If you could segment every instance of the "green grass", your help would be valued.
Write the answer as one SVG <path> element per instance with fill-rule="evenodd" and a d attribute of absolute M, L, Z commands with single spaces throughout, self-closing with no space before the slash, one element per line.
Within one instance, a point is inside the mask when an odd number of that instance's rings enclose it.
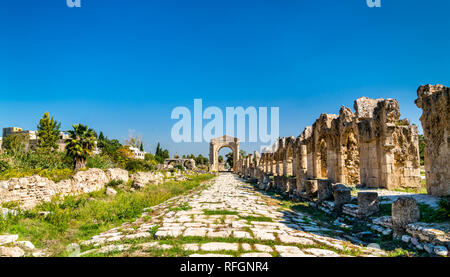
<path fill-rule="evenodd" d="M 260 216 L 241 216 L 238 218 L 246 220 L 250 222 L 252 221 L 265 222 L 271 222 L 273 221 L 272 218 L 268 217 Z"/>
<path fill-rule="evenodd" d="M 427 194 L 426 183 L 425 185 L 425 180 L 421 180 L 421 187 L 419 188 L 401 188 L 393 189 L 393 191 L 404 192 L 408 193 L 421 194 Z"/>
<path fill-rule="evenodd" d="M 420 214 L 420 222 L 431 223 L 435 223 L 444 222 L 449 220 L 449 212 L 442 208 L 435 209 L 426 204 L 423 204 L 419 203 L 418 206 L 419 206 Z M 392 204 L 380 204 L 380 210 L 377 215 L 382 216 L 391 216 L 392 214 Z"/>
<path fill-rule="evenodd" d="M 182 205 L 178 207 L 172 207 L 168 209 L 171 211 L 182 211 L 191 210 L 192 208 L 192 207 L 185 203 L 185 204 Z"/>
<path fill-rule="evenodd" d="M 148 185 L 142 191 L 132 192 L 121 190 L 114 196 L 105 195 L 104 190 L 77 196 L 69 196 L 64 199 L 56 198 L 50 202 L 42 204 L 29 211 L 21 211 L 19 216 L 6 219 L 0 219 L 0 232 L 12 234 L 19 234 L 20 240 L 28 240 L 35 244 L 37 248 L 45 248 L 50 250 L 52 255 L 57 256 L 65 255 L 65 246 L 71 243 L 89 239 L 94 235 L 118 226 L 124 222 L 132 221 L 141 216 L 143 209 L 159 204 L 173 197 L 187 192 L 199 187 L 202 182 L 212 178 L 212 175 L 199 175 L 188 181 L 176 182 L 172 181 L 157 185 Z M 38 211 L 50 211 L 50 215 L 44 218 L 38 215 Z"/>
<path fill-rule="evenodd" d="M 205 210 L 203 211 L 205 215 L 238 215 L 238 212 L 234 211 L 224 210 Z"/>
<path fill-rule="evenodd" d="M 0 173 L 0 180 L 8 180 L 12 178 L 19 178 L 31 176 L 36 175 L 47 178 L 54 181 L 54 182 L 58 182 L 62 180 L 68 179 L 72 177 L 74 173 L 72 169 L 8 169 Z"/>

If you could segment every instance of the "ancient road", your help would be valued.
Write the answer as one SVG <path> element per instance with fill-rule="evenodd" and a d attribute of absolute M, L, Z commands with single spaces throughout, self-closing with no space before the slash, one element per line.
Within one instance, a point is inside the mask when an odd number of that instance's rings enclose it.
<path fill-rule="evenodd" d="M 380 250 L 357 246 L 337 236 L 333 237 L 329 235 L 330 222 L 322 222 L 312 216 L 281 207 L 278 201 L 255 190 L 255 188 L 229 173 L 223 173 L 203 190 L 172 199 L 152 208 L 151 212 L 144 212 L 143 216 L 134 222 L 127 223 L 96 236 L 90 240 L 82 243 L 86 248 L 82 255 L 87 256 L 103 255 L 110 256 L 228 256 L 259 257 L 281 256 L 286 257 L 303 257 L 374 256 L 386 255 Z"/>

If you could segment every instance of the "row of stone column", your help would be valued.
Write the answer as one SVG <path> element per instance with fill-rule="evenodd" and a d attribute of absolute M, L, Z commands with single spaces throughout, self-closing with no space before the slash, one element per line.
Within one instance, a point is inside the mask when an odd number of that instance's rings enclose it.
<path fill-rule="evenodd" d="M 276 185 L 294 187 L 299 191 L 305 191 L 305 186 L 309 180 L 327 179 L 333 183 L 343 183 L 347 185 L 359 185 L 364 187 L 394 189 L 399 188 L 421 188 L 419 147 L 417 126 L 411 125 L 407 119 L 400 119 L 399 103 L 394 99 L 372 99 L 360 97 L 354 103 L 355 113 L 343 106 L 338 115 L 322 114 L 312 126 L 308 126 L 297 138 L 291 137 L 279 138 L 272 153 L 252 154 L 245 158 L 235 171 L 242 171 L 243 167 L 258 171 L 257 175 L 266 174 L 275 180 Z M 450 129 L 450 111 L 449 88 L 442 86 L 427 86 L 419 87 L 416 104 L 424 110 L 421 120 L 424 132 L 426 146 L 425 151 L 425 165 L 427 189 L 429 194 L 441 196 L 450 194 Z"/>

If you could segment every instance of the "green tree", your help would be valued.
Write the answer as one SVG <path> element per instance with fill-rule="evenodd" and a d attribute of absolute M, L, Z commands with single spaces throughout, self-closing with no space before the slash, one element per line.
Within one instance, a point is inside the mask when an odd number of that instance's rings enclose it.
<path fill-rule="evenodd" d="M 9 153 L 13 155 L 16 155 L 20 153 L 24 153 L 27 149 L 29 146 L 29 141 L 27 135 L 23 134 L 17 134 L 13 133 L 3 138 L 3 142 L 2 145 L 5 150 Z"/>
<path fill-rule="evenodd" d="M 169 152 L 166 148 L 164 151 L 161 147 L 159 142 L 158 141 L 157 147 L 155 153 L 155 158 L 159 163 L 163 163 L 165 159 L 169 158 Z"/>
<path fill-rule="evenodd" d="M 226 163 L 231 167 L 233 167 L 234 161 L 234 157 L 233 152 L 230 152 L 225 155 L 226 159 Z"/>
<path fill-rule="evenodd" d="M 420 163 L 422 165 L 424 165 L 424 158 L 425 146 L 426 146 L 425 144 L 424 135 L 420 135 L 418 136 L 419 140 L 419 147 Z"/>
<path fill-rule="evenodd" d="M 144 152 L 144 147 L 142 141 L 140 144 L 140 151 L 143 152 Z"/>
<path fill-rule="evenodd" d="M 222 163 L 224 160 L 223 156 L 221 155 L 219 155 L 218 160 L 219 163 Z"/>
<path fill-rule="evenodd" d="M 77 124 L 72 126 L 74 130 L 69 130 L 70 138 L 67 142 L 66 151 L 67 149 L 67 155 L 72 158 L 74 162 L 75 171 L 86 167 L 87 157 L 92 155 L 93 151 L 95 147 L 96 135 L 94 131 L 87 126 L 81 124 Z"/>
<path fill-rule="evenodd" d="M 45 112 L 39 123 L 37 127 L 38 143 L 39 148 L 49 151 L 58 149 L 56 142 L 59 138 L 60 129 L 61 123 L 57 122 L 53 117 L 50 118 L 49 112 Z"/>
<path fill-rule="evenodd" d="M 158 157 L 162 156 L 162 150 L 159 142 L 158 142 L 155 153 L 155 156 L 160 156 Z"/>
<path fill-rule="evenodd" d="M 105 137 L 102 131 L 100 131 L 100 133 L 98 137 L 99 142 L 100 141 L 104 141 L 105 139 Z"/>

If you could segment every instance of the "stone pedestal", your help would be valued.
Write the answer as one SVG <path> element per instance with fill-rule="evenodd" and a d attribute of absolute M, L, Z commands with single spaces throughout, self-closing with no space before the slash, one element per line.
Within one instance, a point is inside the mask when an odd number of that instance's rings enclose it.
<path fill-rule="evenodd" d="M 297 183 L 297 181 L 296 177 L 288 177 L 288 190 L 290 194 L 294 193 L 294 189 L 295 191 L 297 187 L 296 181 Z"/>
<path fill-rule="evenodd" d="M 279 191 L 280 190 L 282 189 L 283 181 L 283 176 L 274 176 L 274 185 L 275 189 Z"/>
<path fill-rule="evenodd" d="M 408 224 L 413 223 L 419 221 L 420 217 L 420 212 L 419 208 L 415 199 L 411 197 L 400 197 L 392 203 L 392 215 L 393 231 L 394 231 L 393 235 L 395 238 L 399 238 L 406 233 L 406 228 Z"/>
<path fill-rule="evenodd" d="M 358 192 L 358 217 L 363 218 L 365 218 L 369 216 L 378 212 L 379 210 L 378 192 Z"/>
<path fill-rule="evenodd" d="M 342 184 L 338 184 L 333 188 L 334 204 L 334 211 L 339 214 L 341 214 L 342 213 L 343 205 L 347 204 L 351 202 L 351 189 Z"/>
<path fill-rule="evenodd" d="M 325 200 L 327 200 L 333 196 L 331 180 L 318 180 L 318 201 L 321 202 Z"/>
<path fill-rule="evenodd" d="M 317 195 L 318 185 L 318 181 L 316 180 L 306 180 L 305 183 L 305 193 L 307 197 L 312 198 L 316 196 Z"/>

